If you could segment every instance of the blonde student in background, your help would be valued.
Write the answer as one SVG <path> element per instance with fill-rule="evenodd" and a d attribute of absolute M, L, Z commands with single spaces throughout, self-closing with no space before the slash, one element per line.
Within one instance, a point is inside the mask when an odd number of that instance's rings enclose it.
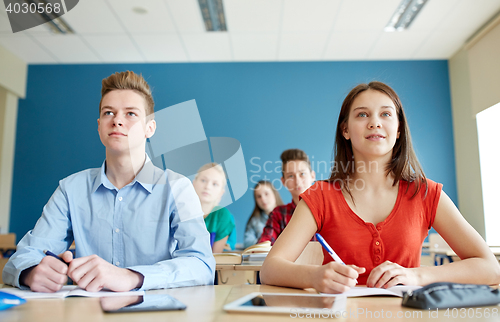
<path fill-rule="evenodd" d="M 281 180 L 283 184 L 292 196 L 292 201 L 288 204 L 276 207 L 271 213 L 262 233 L 259 243 L 269 241 L 273 244 L 289 222 L 296 207 L 299 201 L 299 195 L 308 189 L 313 183 L 315 179 L 315 172 L 312 170 L 309 158 L 305 152 L 299 149 L 288 149 L 281 154 L 282 168 L 282 176 Z"/>
<path fill-rule="evenodd" d="M 264 228 L 269 217 L 269 213 L 277 206 L 284 205 L 278 192 L 274 187 L 271 182 L 265 180 L 261 180 L 254 186 L 254 195 L 255 205 L 252 213 L 248 220 L 245 231 L 244 240 L 244 247 L 246 248 L 257 243 L 262 234 Z"/>
<path fill-rule="evenodd" d="M 200 168 L 193 182 L 193 185 L 201 203 L 204 215 L 204 219 L 207 230 L 211 233 L 215 233 L 215 239 L 212 248 L 212 253 L 222 253 L 224 249 L 234 249 L 234 245 L 236 238 L 235 225 L 233 216 L 226 208 L 218 206 L 225 191 L 226 177 L 222 166 L 216 163 L 208 163 Z"/>
<path fill-rule="evenodd" d="M 392 88 L 380 82 L 372 82 L 368 84 L 361 84 L 352 89 L 343 102 L 337 125 L 335 148 L 335 165 L 329 180 L 318 182 L 303 194 L 291 220 L 272 248 L 262 267 L 260 280 L 266 284 L 303 288 L 313 287 L 319 291 L 329 293 L 344 292 L 356 285 L 356 281 L 369 287 L 387 288 L 398 284 L 411 285 L 423 285 L 443 281 L 462 283 L 495 284 L 500 283 L 500 266 L 482 238 L 466 221 L 439 184 L 426 178 L 414 152 L 407 121 L 399 98 Z M 420 267 L 421 246 L 431 226 L 441 235 L 462 260 L 441 266 L 429 267 Z M 320 233 L 337 254 L 347 265 L 334 262 L 329 254 L 325 253 L 323 266 L 300 265 L 293 263 L 316 232 Z"/>

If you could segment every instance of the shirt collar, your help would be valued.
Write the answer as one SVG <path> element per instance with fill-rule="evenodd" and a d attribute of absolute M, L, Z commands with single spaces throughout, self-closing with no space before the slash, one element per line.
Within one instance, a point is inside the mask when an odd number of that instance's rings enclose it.
<path fill-rule="evenodd" d="M 136 176 L 132 182 L 127 185 L 133 186 L 136 182 L 139 184 L 147 191 L 151 193 L 153 188 L 155 184 L 160 183 L 165 183 L 166 179 L 164 175 L 164 171 L 154 165 L 151 161 L 148 155 L 146 153 L 146 159 L 144 165 L 141 170 Z M 96 191 L 101 185 L 110 190 L 118 190 L 109 180 L 106 175 L 105 171 L 106 167 L 106 159 L 102 165 L 97 175 L 92 188 L 92 193 Z"/>

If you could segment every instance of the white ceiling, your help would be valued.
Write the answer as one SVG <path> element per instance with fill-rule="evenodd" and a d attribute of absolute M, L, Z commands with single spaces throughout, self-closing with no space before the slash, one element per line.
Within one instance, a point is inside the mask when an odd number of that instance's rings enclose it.
<path fill-rule="evenodd" d="M 205 32 L 197 0 L 80 0 L 77 6 L 63 17 L 77 33 L 73 35 L 54 35 L 43 25 L 13 35 L 5 10 L 0 10 L 0 45 L 12 52 L 30 64 L 146 62 L 294 61 L 448 59 L 484 24 L 500 10 L 500 0 L 429 0 L 408 31 L 389 33 L 382 31 L 401 0 L 223 0 L 228 32 Z M 132 12 L 133 7 L 147 8 L 148 13 L 142 15 Z"/>

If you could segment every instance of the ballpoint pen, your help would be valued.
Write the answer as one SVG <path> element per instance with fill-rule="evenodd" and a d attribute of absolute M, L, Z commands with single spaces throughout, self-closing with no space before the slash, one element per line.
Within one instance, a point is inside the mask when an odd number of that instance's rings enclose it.
<path fill-rule="evenodd" d="M 335 262 L 336 262 L 346 265 L 334 251 L 330 246 L 319 233 L 316 233 L 315 235 L 317 239 L 324 249 L 328 252 Z"/>
<path fill-rule="evenodd" d="M 45 255 L 54 257 L 55 258 L 61 261 L 67 265 L 69 264 L 65 262 L 62 258 L 48 250 L 45 250 L 43 251 Z"/>

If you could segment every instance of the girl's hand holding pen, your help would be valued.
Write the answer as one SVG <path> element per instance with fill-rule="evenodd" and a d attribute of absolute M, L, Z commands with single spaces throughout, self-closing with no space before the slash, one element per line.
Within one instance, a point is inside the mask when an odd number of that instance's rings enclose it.
<path fill-rule="evenodd" d="M 356 285 L 358 276 L 365 272 L 365 268 L 354 266 L 356 265 L 346 265 L 335 262 L 331 262 L 317 267 L 312 278 L 313 286 L 318 292 L 325 293 L 342 293 L 347 291 Z"/>

